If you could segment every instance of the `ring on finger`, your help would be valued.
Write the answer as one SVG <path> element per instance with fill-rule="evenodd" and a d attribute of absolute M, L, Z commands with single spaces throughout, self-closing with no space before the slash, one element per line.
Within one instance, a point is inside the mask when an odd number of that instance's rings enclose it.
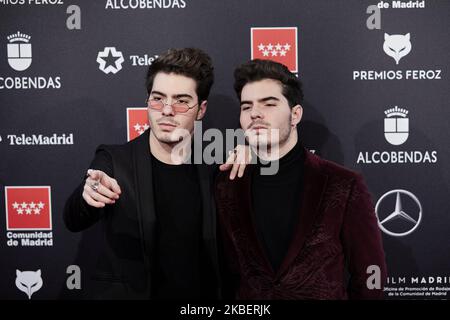
<path fill-rule="evenodd" d="M 93 182 L 90 186 L 93 191 L 98 192 L 99 185 L 99 181 L 97 179 L 95 182 L 94 180 L 94 184 Z"/>

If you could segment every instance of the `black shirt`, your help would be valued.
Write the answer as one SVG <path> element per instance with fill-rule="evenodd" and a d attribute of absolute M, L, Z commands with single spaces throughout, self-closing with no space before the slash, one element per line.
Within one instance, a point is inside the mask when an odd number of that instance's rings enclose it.
<path fill-rule="evenodd" d="M 278 270 L 289 248 L 295 229 L 297 225 L 301 202 L 301 195 L 303 191 L 304 151 L 299 142 L 288 153 L 279 160 L 279 171 L 274 175 L 261 175 L 260 167 L 274 165 L 270 163 L 266 164 L 258 164 L 252 174 L 252 200 L 254 212 L 254 218 L 258 235 L 265 249 L 274 270 Z"/>
<path fill-rule="evenodd" d="M 195 165 L 186 164 L 176 165 L 165 164 L 157 159 L 152 155 L 153 182 L 156 218 L 156 249 L 153 279 L 153 298 L 162 299 L 174 298 L 179 299 L 196 299 L 202 296 L 201 264 L 202 258 L 202 201 L 198 177 Z"/>

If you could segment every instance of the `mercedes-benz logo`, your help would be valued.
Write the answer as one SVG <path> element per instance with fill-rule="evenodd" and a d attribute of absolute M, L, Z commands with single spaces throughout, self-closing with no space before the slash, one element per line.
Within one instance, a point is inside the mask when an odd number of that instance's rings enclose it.
<path fill-rule="evenodd" d="M 377 216 L 379 226 L 382 231 L 389 235 L 398 237 L 407 235 L 413 232 L 419 225 L 421 221 L 422 217 L 422 208 L 421 204 L 416 196 L 412 193 L 408 191 L 400 189 L 396 189 L 388 192 L 383 195 L 377 202 L 375 207 L 375 211 Z M 385 217 L 381 219 L 380 210 L 380 205 L 386 197 L 388 197 L 393 194 L 396 195 L 394 211 Z M 388 230 L 385 225 L 389 222 L 397 219 L 401 219 L 410 226 L 406 226 L 409 230 L 402 232 L 396 232 Z M 402 200 L 402 196 L 406 196 L 413 200 L 416 205 L 418 209 L 417 213 L 410 212 L 408 213 L 403 210 Z"/>

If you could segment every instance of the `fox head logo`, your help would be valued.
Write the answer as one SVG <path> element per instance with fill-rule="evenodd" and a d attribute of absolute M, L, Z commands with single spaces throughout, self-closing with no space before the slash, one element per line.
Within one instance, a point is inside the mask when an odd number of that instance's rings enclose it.
<path fill-rule="evenodd" d="M 384 42 L 383 46 L 384 52 L 395 60 L 397 65 L 399 63 L 400 59 L 408 55 L 412 48 L 410 40 L 410 32 L 405 35 L 390 35 L 386 33 L 384 35 Z"/>
<path fill-rule="evenodd" d="M 38 291 L 42 287 L 43 283 L 41 276 L 41 271 L 40 269 L 36 271 L 24 271 L 16 270 L 16 285 L 19 290 L 27 294 L 28 298 L 31 299 L 32 294 Z"/>

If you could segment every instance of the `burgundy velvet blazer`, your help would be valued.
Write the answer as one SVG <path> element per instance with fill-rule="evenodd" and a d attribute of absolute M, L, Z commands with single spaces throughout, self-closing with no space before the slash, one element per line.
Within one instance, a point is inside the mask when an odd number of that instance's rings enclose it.
<path fill-rule="evenodd" d="M 221 172 L 217 177 L 215 191 L 219 230 L 218 234 L 222 259 L 223 285 L 231 298 L 244 299 L 378 299 L 383 297 L 383 287 L 386 277 L 386 267 L 382 241 L 371 197 L 361 175 L 329 161 L 320 158 L 305 150 L 304 185 L 298 222 L 291 244 L 279 270 L 273 270 L 263 246 L 259 240 L 255 227 L 252 210 L 251 187 L 251 178 L 255 165 L 248 165 L 243 178 L 232 180 L 228 179 L 229 172 Z M 369 276 L 367 269 L 369 265 L 378 265 L 381 271 L 381 289 L 369 289 L 366 283 Z M 284 210 L 281 202 L 279 209 Z"/>

